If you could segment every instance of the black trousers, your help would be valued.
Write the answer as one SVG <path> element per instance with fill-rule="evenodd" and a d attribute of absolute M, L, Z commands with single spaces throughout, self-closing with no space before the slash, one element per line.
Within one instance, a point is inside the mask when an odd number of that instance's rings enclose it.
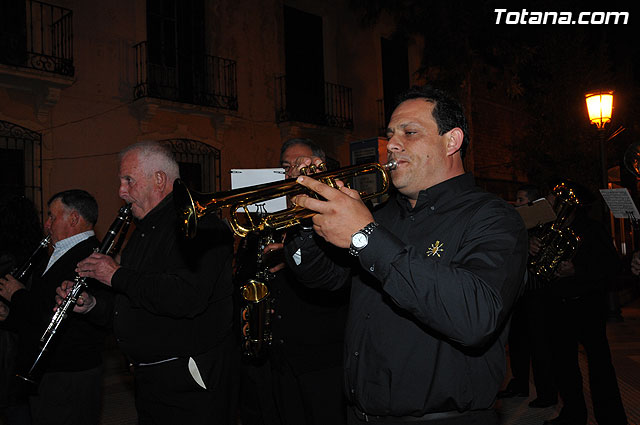
<path fill-rule="evenodd" d="M 554 399 L 557 393 L 553 381 L 553 370 L 548 320 L 550 314 L 548 310 L 548 288 L 542 288 L 527 291 L 521 296 L 516 305 L 513 312 L 508 340 L 511 372 L 518 390 L 528 393 L 528 386 L 529 374 L 531 365 L 537 397 L 547 399 Z"/>
<path fill-rule="evenodd" d="M 100 411 L 102 380 L 102 366 L 92 369 L 76 372 L 57 372 L 45 373 L 42 377 L 38 386 L 37 395 L 29 397 L 29 401 L 33 425 L 91 425 L 98 424 Z"/>
<path fill-rule="evenodd" d="M 296 372 L 285 360 L 278 362 L 268 361 L 259 366 L 247 365 L 242 366 L 243 381 L 240 399 L 240 416 L 244 425 L 346 425 L 346 399 L 343 393 L 343 367 L 339 366 L 325 368 L 314 371 Z"/>
<path fill-rule="evenodd" d="M 421 419 L 417 418 L 374 417 L 369 419 L 369 422 L 366 421 L 357 414 L 355 407 L 348 408 L 348 425 L 363 425 L 367 424 L 376 425 L 499 425 L 499 420 L 498 415 L 494 410 L 490 410 L 467 412 L 458 416 L 439 418 L 438 417 Z"/>
<path fill-rule="evenodd" d="M 583 392 L 582 377 L 578 360 L 578 343 L 583 346 L 587 357 L 589 374 L 589 382 L 595 418 L 599 425 L 607 425 L 628 424 L 621 399 L 615 372 L 611 359 L 610 350 L 606 334 L 606 320 L 607 314 L 605 293 L 595 292 L 573 298 L 555 298 L 551 300 L 554 320 L 552 326 L 554 366 L 556 384 L 563 402 L 561 416 L 571 418 L 577 423 L 586 423 L 587 411 Z"/>
<path fill-rule="evenodd" d="M 218 347 L 209 354 L 205 354 L 207 367 L 198 366 L 207 389 L 200 386 L 189 370 L 189 358 L 182 358 L 150 366 L 134 366 L 135 388 L 135 401 L 139 425 L 218 425 L 231 423 L 231 376 L 233 372 L 233 348 L 230 340 L 222 347 Z"/>

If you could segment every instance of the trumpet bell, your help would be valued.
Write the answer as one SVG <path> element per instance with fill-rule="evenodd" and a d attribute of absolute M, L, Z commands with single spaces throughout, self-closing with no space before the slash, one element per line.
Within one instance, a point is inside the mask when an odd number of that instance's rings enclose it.
<path fill-rule="evenodd" d="M 196 204 L 192 198 L 191 193 L 182 180 L 178 179 L 174 181 L 173 192 L 174 203 L 179 221 L 179 227 L 184 235 L 188 237 L 194 237 L 197 227 Z"/>

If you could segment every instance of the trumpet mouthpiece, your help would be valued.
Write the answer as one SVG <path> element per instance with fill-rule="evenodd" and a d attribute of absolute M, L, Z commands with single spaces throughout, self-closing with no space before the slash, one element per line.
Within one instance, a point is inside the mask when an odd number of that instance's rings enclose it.
<path fill-rule="evenodd" d="M 394 159 L 391 160 L 382 166 L 387 170 L 388 172 L 397 168 L 397 161 Z"/>

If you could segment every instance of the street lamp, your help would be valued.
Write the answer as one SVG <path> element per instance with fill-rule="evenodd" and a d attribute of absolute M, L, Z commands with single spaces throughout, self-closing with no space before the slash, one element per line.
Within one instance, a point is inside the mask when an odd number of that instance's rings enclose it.
<path fill-rule="evenodd" d="M 601 173 L 602 171 L 602 184 L 604 189 L 608 188 L 608 177 L 606 163 L 605 134 L 605 124 L 611 121 L 612 113 L 613 95 L 613 91 L 597 91 L 585 95 L 587 108 L 589 116 L 590 122 L 597 126 L 600 139 Z"/>

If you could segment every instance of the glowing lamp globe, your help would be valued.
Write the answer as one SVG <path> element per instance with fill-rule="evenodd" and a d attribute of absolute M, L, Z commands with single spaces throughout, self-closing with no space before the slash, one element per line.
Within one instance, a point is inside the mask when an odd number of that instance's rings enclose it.
<path fill-rule="evenodd" d="M 599 91 L 601 92 L 590 93 L 585 96 L 590 122 L 599 128 L 603 128 L 603 126 L 611 120 L 613 99 L 613 91 Z"/>

